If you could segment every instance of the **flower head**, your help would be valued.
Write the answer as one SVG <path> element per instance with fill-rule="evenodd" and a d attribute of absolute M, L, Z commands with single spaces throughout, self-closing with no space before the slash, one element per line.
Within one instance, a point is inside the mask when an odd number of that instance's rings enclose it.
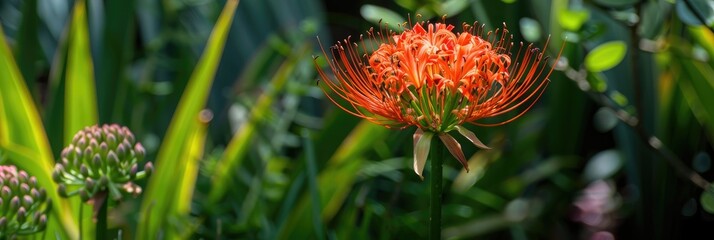
<path fill-rule="evenodd" d="M 0 165 L 0 238 L 11 238 L 16 235 L 23 235 L 35 233 L 44 230 L 47 223 L 47 218 L 46 214 L 47 208 L 47 196 L 45 190 L 37 185 L 37 179 L 33 176 L 28 175 L 25 171 L 17 170 L 15 166 L 5 165 Z"/>
<path fill-rule="evenodd" d="M 454 25 L 421 22 L 414 24 L 405 24 L 402 33 L 368 30 L 366 39 L 355 44 L 348 38 L 331 47 L 330 55 L 323 49 L 323 54 L 327 57 L 331 75 L 317 67 L 328 98 L 346 112 L 384 126 L 403 128 L 415 125 L 418 129 L 414 136 L 415 152 L 415 170 L 420 177 L 432 135 L 436 133 L 454 156 L 468 169 L 465 158 L 457 141 L 447 133 L 456 130 L 477 146 L 487 148 L 473 133 L 462 126 L 465 122 L 481 126 L 496 126 L 515 120 L 529 109 L 542 94 L 548 82 L 547 78 L 552 71 L 544 65 L 546 58 L 535 46 L 521 44 L 514 57 L 511 51 L 513 44 L 506 28 L 483 34 L 482 28 L 463 24 L 461 32 L 454 32 Z M 485 123 L 480 120 L 502 115 L 514 111 L 516 116 L 494 123 Z"/>
<path fill-rule="evenodd" d="M 71 144 L 64 149 L 61 154 L 61 161 L 55 165 L 53 180 L 59 184 L 59 193 L 63 196 L 79 195 L 86 202 L 99 192 L 107 191 L 116 200 L 121 199 L 123 192 L 135 195 L 141 193 L 141 188 L 132 181 L 144 178 L 154 169 L 150 161 L 144 165 L 143 170 L 139 171 L 139 164 L 144 161 L 145 150 L 141 144 L 137 142 L 131 131 L 126 127 L 113 124 L 109 125 L 87 127 L 75 134 Z"/>

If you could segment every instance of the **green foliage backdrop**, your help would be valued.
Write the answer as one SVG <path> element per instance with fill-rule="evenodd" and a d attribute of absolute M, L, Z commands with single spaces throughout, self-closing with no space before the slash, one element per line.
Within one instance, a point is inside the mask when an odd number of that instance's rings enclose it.
<path fill-rule="evenodd" d="M 156 172 L 141 184 L 144 194 L 111 207 L 109 226 L 123 239 L 399 239 L 426 238 L 428 185 L 411 171 L 412 129 L 390 130 L 344 113 L 327 100 L 318 85 L 313 56 L 321 55 L 320 44 L 325 47 L 351 35 L 354 39 L 381 21 L 398 30 L 398 24 L 425 20 L 482 24 L 487 31 L 506 26 L 515 39 L 541 46 L 555 68 L 544 96 L 527 114 L 507 125 L 489 128 L 469 126 L 492 150 L 481 150 L 464 145 L 471 172 L 465 172 L 456 160 L 445 163 L 444 239 L 580 239 L 612 236 L 625 239 L 693 239 L 697 236 L 710 236 L 707 230 L 714 220 L 714 190 L 710 185 L 714 135 L 714 4 L 706 0 L 561 0 L 539 1 L 511 0 L 486 1 L 446 0 L 340 1 L 296 0 L 190 1 L 0 0 L 0 161 L 27 170 L 47 189 L 53 204 L 47 233 L 35 237 L 71 239 L 93 235 L 91 207 L 57 196 L 50 172 L 61 150 L 79 128 L 96 123 L 118 123 L 129 127 L 147 149 L 147 158 L 155 164 Z"/>

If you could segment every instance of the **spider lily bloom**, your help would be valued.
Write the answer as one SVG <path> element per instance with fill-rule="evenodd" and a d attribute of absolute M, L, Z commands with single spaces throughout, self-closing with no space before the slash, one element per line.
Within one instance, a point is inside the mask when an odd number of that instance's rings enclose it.
<path fill-rule="evenodd" d="M 547 57 L 531 44 L 524 47 L 522 42 L 515 56 L 511 55 L 512 37 L 505 28 L 484 34 L 482 27 L 473 27 L 464 23 L 462 32 L 454 32 L 454 26 L 442 23 L 419 22 L 410 27 L 405 24 L 401 33 L 384 30 L 379 31 L 369 30 L 366 39 L 360 35 L 360 43 L 352 43 L 349 37 L 330 48 L 330 55 L 322 48 L 332 74 L 321 70 L 315 57 L 315 64 L 323 84 L 322 89 L 330 100 L 343 110 L 353 115 L 390 128 L 417 127 L 414 137 L 414 171 L 423 179 L 422 173 L 433 136 L 438 136 L 453 156 L 468 170 L 468 164 L 459 144 L 449 133 L 455 130 L 479 148 L 488 149 L 473 133 L 462 126 L 466 123 L 482 126 L 497 126 L 513 121 L 531 108 L 544 91 L 553 68 L 547 69 L 545 62 Z M 505 114 L 514 111 L 516 116 L 494 123 L 485 123 L 480 120 Z"/>

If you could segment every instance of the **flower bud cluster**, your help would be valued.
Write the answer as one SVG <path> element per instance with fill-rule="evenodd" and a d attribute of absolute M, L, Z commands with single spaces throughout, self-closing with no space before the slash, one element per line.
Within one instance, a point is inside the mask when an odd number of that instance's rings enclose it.
<path fill-rule="evenodd" d="M 16 235 L 23 235 L 35 233 L 45 229 L 47 222 L 46 209 L 47 211 L 47 195 L 44 189 L 37 186 L 37 179 L 33 176 L 29 176 L 25 171 L 19 170 L 14 166 L 6 165 L 0 165 L 0 238 L 11 238 Z"/>
<path fill-rule="evenodd" d="M 61 161 L 56 164 L 53 173 L 53 180 L 59 184 L 59 194 L 64 197 L 79 195 L 83 201 L 87 201 L 100 191 L 108 191 L 111 197 L 116 200 L 120 200 L 124 194 L 131 194 L 135 196 L 141 193 L 141 188 L 132 181 L 142 179 L 152 172 L 153 166 L 151 162 L 144 163 L 143 170 L 139 170 L 139 165 L 144 161 L 145 150 L 141 144 L 137 142 L 132 132 L 126 127 L 115 124 L 105 125 L 100 126 L 96 125 L 87 127 L 75 134 L 71 143 L 61 152 Z"/>

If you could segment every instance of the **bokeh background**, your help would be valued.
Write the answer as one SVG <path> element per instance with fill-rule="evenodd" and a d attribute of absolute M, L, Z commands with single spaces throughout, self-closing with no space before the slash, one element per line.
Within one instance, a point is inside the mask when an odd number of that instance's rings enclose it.
<path fill-rule="evenodd" d="M 110 224 L 124 239 L 166 237 L 197 239 L 403 239 L 426 238 L 428 215 L 428 185 L 411 170 L 413 129 L 391 130 L 362 121 L 336 108 L 318 87 L 314 57 L 322 54 L 319 43 L 326 47 L 351 35 L 353 40 L 380 21 L 398 30 L 398 23 L 422 21 L 483 24 L 485 30 L 507 27 L 516 40 L 539 45 L 555 67 L 545 94 L 529 112 L 510 124 L 489 128 L 469 126 L 492 150 L 480 150 L 463 143 L 472 170 L 467 174 L 457 161 L 446 161 L 443 238 L 471 239 L 710 239 L 714 218 L 714 191 L 707 180 L 714 179 L 711 160 L 714 132 L 714 5 L 709 0 L 444 0 L 339 1 L 321 0 L 240 0 L 232 18 L 219 17 L 227 1 L 195 0 L 166 0 L 86 1 L 86 38 L 69 31 L 82 25 L 74 10 L 78 0 L 4 0 L 0 2 L 0 22 L 10 52 L 5 52 L 3 63 L 14 62 L 34 104 L 9 102 L 7 92 L 1 92 L 6 132 L 25 128 L 27 123 L 9 121 L 13 107 L 19 112 L 37 112 L 41 120 L 39 140 L 44 136 L 55 159 L 71 133 L 72 116 L 96 115 L 95 123 L 118 123 L 129 127 L 147 149 L 149 159 L 157 159 L 155 179 L 143 182 L 145 194 L 112 207 Z M 0 142 L 2 161 L 21 165 L 10 141 Z M 70 105 L 74 102 L 97 102 L 94 113 Z M 211 31 L 226 33 L 225 43 L 210 43 Z M 193 92 L 204 92 L 205 100 L 179 100 Z M 211 49 L 216 61 L 203 64 L 202 55 Z M 83 46 L 87 49 L 73 65 L 72 55 Z M 177 116 L 200 120 L 180 125 Z M 215 66 L 215 75 L 195 73 Z M 0 84 L 9 92 L 10 80 L 3 78 Z M 49 230 L 69 231 L 67 224 Z M 203 81 L 205 90 L 191 83 Z"/>

